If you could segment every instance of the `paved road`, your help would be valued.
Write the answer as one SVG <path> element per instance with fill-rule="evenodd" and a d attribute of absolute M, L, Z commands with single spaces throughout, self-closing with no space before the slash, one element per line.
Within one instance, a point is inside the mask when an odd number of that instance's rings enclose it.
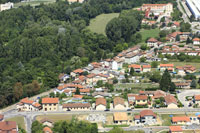
<path fill-rule="evenodd" d="M 186 22 L 190 22 L 187 16 L 183 10 L 180 4 L 180 0 L 177 0 L 177 5 L 178 9 L 182 12 L 183 16 L 182 17 L 185 23 Z"/>
<path fill-rule="evenodd" d="M 39 115 L 54 114 L 76 114 L 92 114 L 96 113 L 98 114 L 102 113 L 105 114 L 117 112 L 130 112 L 130 111 L 123 110 L 119 110 L 103 111 L 92 111 L 94 110 L 88 111 L 66 111 L 50 112 L 41 112 L 43 111 L 35 112 L 18 112 L 15 110 L 10 110 L 12 111 L 5 112 L 3 113 L 5 117 L 5 119 L 17 116 L 23 116 L 25 119 L 26 126 L 27 128 L 27 133 L 31 133 L 31 125 L 35 117 Z M 200 112 L 200 109 L 194 108 L 196 109 L 191 108 L 187 108 L 173 109 L 169 109 L 165 108 L 167 109 L 152 109 L 154 112 L 159 113 L 164 113 L 171 114 L 187 112 L 187 113 L 192 112 Z M 141 110 L 145 110 L 143 109 L 135 109 L 131 111 L 131 112 L 135 113 L 139 113 Z M 130 130 L 132 129 L 131 127 Z M 146 131 L 146 128 L 145 129 Z"/>
<path fill-rule="evenodd" d="M 194 89 L 192 90 L 185 90 L 180 93 L 177 94 L 178 98 L 182 103 L 183 105 L 184 103 L 184 108 L 191 108 L 193 107 L 188 107 L 189 103 L 190 102 L 186 101 L 186 96 L 190 96 L 199 95 L 200 94 L 200 90 L 198 89 Z"/>

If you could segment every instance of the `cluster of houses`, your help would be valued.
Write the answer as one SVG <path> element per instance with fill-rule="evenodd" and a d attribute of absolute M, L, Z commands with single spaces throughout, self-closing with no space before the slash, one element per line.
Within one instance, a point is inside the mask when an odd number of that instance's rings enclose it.
<path fill-rule="evenodd" d="M 16 122 L 14 121 L 5 121 L 4 119 L 4 115 L 0 114 L 0 132 L 3 133 L 16 133 L 20 130 L 18 130 L 18 126 Z"/>

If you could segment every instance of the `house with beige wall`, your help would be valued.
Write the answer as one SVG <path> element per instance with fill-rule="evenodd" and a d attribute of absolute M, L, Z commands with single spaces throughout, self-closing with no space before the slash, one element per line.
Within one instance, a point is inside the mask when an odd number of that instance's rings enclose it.
<path fill-rule="evenodd" d="M 63 111 L 87 111 L 91 110 L 91 106 L 90 103 L 67 103 L 62 105 Z"/>
<path fill-rule="evenodd" d="M 135 104 L 138 105 L 144 105 L 148 104 L 148 97 L 145 95 L 139 95 L 135 96 Z"/>
<path fill-rule="evenodd" d="M 113 101 L 113 108 L 116 110 L 124 110 L 125 108 L 125 106 L 124 99 L 123 99 L 119 97 L 115 97 Z"/>
<path fill-rule="evenodd" d="M 190 117 L 186 116 L 174 116 L 176 117 L 172 117 L 172 124 L 181 125 L 187 125 L 191 124 L 191 122 Z"/>
<path fill-rule="evenodd" d="M 42 98 L 42 110 L 45 111 L 57 111 L 58 109 L 58 105 L 59 107 L 58 103 L 59 105 L 59 99 L 57 98 Z"/>
<path fill-rule="evenodd" d="M 32 101 L 34 100 L 30 100 L 27 98 L 29 97 L 25 98 L 19 101 L 21 102 L 17 103 L 17 110 L 20 111 L 39 111 L 41 109 L 41 105 L 39 103 Z"/>
<path fill-rule="evenodd" d="M 170 95 L 166 95 L 164 98 L 165 100 L 165 104 L 167 105 L 167 108 L 178 108 L 178 104 L 176 99 L 173 95 L 169 94 Z"/>
<path fill-rule="evenodd" d="M 95 103 L 96 109 L 97 110 L 106 110 L 106 107 L 107 103 L 105 98 L 97 98 L 96 101 L 96 105 Z"/>
<path fill-rule="evenodd" d="M 128 117 L 126 112 L 115 112 L 113 116 L 114 125 L 115 124 L 128 124 Z"/>
<path fill-rule="evenodd" d="M 195 105 L 196 104 L 200 105 L 200 95 L 195 95 L 194 98 Z"/>

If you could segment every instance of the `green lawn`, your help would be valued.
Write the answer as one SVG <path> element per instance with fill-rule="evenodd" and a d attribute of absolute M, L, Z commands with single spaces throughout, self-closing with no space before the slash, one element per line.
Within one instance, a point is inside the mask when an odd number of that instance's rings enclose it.
<path fill-rule="evenodd" d="M 20 6 L 27 6 L 25 5 L 37 6 L 41 4 L 42 3 L 47 4 L 52 3 L 57 1 L 55 0 L 33 0 L 35 1 L 23 2 L 19 2 L 14 4 L 14 8 L 18 8 Z"/>
<path fill-rule="evenodd" d="M 171 126 L 171 116 L 170 118 L 169 114 L 162 114 L 160 115 L 163 122 L 162 121 L 162 126 Z"/>
<path fill-rule="evenodd" d="M 158 37 L 159 37 L 159 32 L 161 31 L 157 28 L 155 29 L 146 30 L 144 29 L 140 30 L 140 32 L 142 36 L 142 42 L 145 42 L 147 38 L 151 37 L 155 37 L 153 38 Z"/>
<path fill-rule="evenodd" d="M 195 69 L 200 69 L 200 63 L 188 62 L 168 62 L 174 64 L 174 66 L 178 66 L 191 65 L 195 67 L 197 68 Z"/>
<path fill-rule="evenodd" d="M 24 117 L 20 116 L 16 116 L 18 117 L 14 117 L 4 120 L 7 121 L 16 121 L 17 125 L 18 125 L 22 128 L 26 130 L 24 119 Z"/>
<path fill-rule="evenodd" d="M 119 16 L 119 13 L 111 13 L 109 14 L 102 14 L 91 20 L 90 21 L 90 25 L 88 27 L 91 31 L 97 33 L 106 35 L 105 34 L 105 29 L 108 22 L 112 19 Z"/>

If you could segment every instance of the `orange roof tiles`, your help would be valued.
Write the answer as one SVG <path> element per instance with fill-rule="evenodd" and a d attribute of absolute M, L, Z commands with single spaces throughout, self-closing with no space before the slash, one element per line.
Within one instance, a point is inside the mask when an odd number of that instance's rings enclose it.
<path fill-rule="evenodd" d="M 124 105 L 124 99 L 123 99 L 119 97 L 115 97 L 113 101 L 113 105 L 115 106 L 119 104 Z"/>
<path fill-rule="evenodd" d="M 48 127 L 44 127 L 43 129 L 44 133 L 53 133 L 51 129 Z"/>
<path fill-rule="evenodd" d="M 80 89 L 80 92 L 86 93 L 90 93 L 90 89 Z"/>
<path fill-rule="evenodd" d="M 144 110 L 140 112 L 140 116 L 142 117 L 147 116 L 152 116 L 156 117 L 156 114 L 151 110 Z"/>
<path fill-rule="evenodd" d="M 34 103 L 33 106 L 37 108 L 41 107 L 41 104 L 37 103 Z"/>
<path fill-rule="evenodd" d="M 81 73 L 85 72 L 81 69 L 77 69 L 72 72 L 76 73 Z"/>
<path fill-rule="evenodd" d="M 149 98 L 145 95 L 138 95 L 134 97 L 136 98 L 134 99 L 139 100 L 147 100 Z"/>
<path fill-rule="evenodd" d="M 58 98 L 42 98 L 42 104 L 58 104 L 59 100 Z"/>
<path fill-rule="evenodd" d="M 29 100 L 28 98 L 29 97 L 25 98 L 20 101 L 22 103 L 31 104 L 35 101 L 32 100 Z"/>
<path fill-rule="evenodd" d="M 141 66 L 136 64 L 132 64 L 132 65 L 127 66 L 130 68 L 141 68 Z"/>
<path fill-rule="evenodd" d="M 147 42 L 157 42 L 159 41 L 154 38 L 150 38 L 150 40 L 149 38 Z"/>
<path fill-rule="evenodd" d="M 151 68 L 151 65 L 143 65 L 142 67 L 144 68 L 142 69 L 147 68 Z"/>
<path fill-rule="evenodd" d="M 175 116 L 177 117 L 172 117 L 172 121 L 173 123 L 176 122 L 190 122 L 190 117 L 186 116 Z"/>
<path fill-rule="evenodd" d="M 193 41 L 200 41 L 200 39 L 198 38 L 194 38 Z"/>
<path fill-rule="evenodd" d="M 172 95 L 168 94 L 170 95 L 166 95 L 164 98 L 167 105 L 171 104 L 172 103 L 177 104 L 177 102 L 176 98 Z"/>
<path fill-rule="evenodd" d="M 78 98 L 82 99 L 84 97 L 81 95 L 73 95 L 73 98 Z"/>
<path fill-rule="evenodd" d="M 11 132 L 17 130 L 17 125 L 15 121 L 2 121 L 4 122 L 0 122 L 0 131 L 4 132 L 8 133 L 6 132 Z"/>
<path fill-rule="evenodd" d="M 195 101 L 200 101 L 200 95 L 195 95 L 194 97 Z"/>
<path fill-rule="evenodd" d="M 106 99 L 104 98 L 97 98 L 96 101 L 96 106 L 97 106 L 101 104 L 105 106 L 106 106 Z"/>
<path fill-rule="evenodd" d="M 182 132 L 182 130 L 181 126 L 170 126 L 169 128 L 171 132 Z"/>
<path fill-rule="evenodd" d="M 87 74 L 87 78 L 92 78 L 96 76 L 96 74 L 92 73 L 88 75 Z"/>
<path fill-rule="evenodd" d="M 160 67 L 174 67 L 174 65 L 172 64 L 160 64 Z"/>

